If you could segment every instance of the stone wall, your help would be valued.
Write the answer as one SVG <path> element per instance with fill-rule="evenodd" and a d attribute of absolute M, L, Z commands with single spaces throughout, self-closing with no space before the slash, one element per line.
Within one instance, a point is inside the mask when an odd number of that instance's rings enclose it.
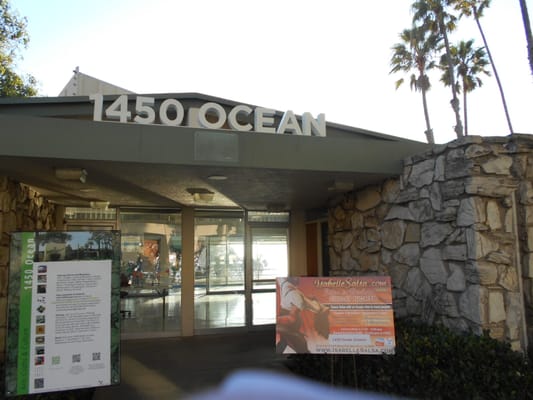
<path fill-rule="evenodd" d="M 519 136 L 520 140 L 510 143 L 509 149 L 517 154 L 515 173 L 520 181 L 517 197 L 518 206 L 517 217 L 517 226 L 520 240 L 519 255 L 522 267 L 522 288 L 524 295 L 528 343 L 531 347 L 533 344 L 533 142 L 529 136 Z"/>
<path fill-rule="evenodd" d="M 435 146 L 428 153 L 412 157 L 405 161 L 402 177 L 384 182 L 378 186 L 368 187 L 332 202 L 329 215 L 330 274 L 335 276 L 385 274 L 392 277 L 395 317 L 416 317 L 430 324 L 440 323 L 457 331 L 472 331 L 480 335 L 486 329 L 492 337 L 510 342 L 514 349 L 525 350 L 528 336 L 526 332 L 526 315 L 531 326 L 533 297 L 533 188 L 533 138 L 522 134 L 503 138 L 468 137 L 440 146 Z"/>
<path fill-rule="evenodd" d="M 6 176 L 0 176 L 0 361 L 5 360 L 5 339 L 7 324 L 7 303 L 10 232 L 16 231 L 49 230 L 55 229 L 54 223 L 55 219 L 54 213 L 55 209 L 53 205 L 32 189 L 25 185 L 11 181 Z"/>

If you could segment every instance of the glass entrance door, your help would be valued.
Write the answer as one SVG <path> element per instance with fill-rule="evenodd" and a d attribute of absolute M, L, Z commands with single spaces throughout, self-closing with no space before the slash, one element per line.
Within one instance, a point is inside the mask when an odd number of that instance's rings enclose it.
<path fill-rule="evenodd" d="M 275 214 L 262 212 L 210 211 L 197 211 L 195 218 L 195 280 L 194 295 L 195 331 L 199 333 L 204 330 L 228 328 L 249 328 L 256 326 L 275 323 L 275 278 L 288 275 L 288 213 Z"/>
<path fill-rule="evenodd" d="M 251 299 L 252 306 L 250 319 L 253 325 L 274 324 L 276 315 L 275 304 L 276 304 L 275 281 L 276 277 L 288 276 L 288 246 L 287 227 L 262 225 L 254 226 L 250 227 L 251 239 Z"/>
<path fill-rule="evenodd" d="M 195 222 L 194 291 L 194 328 L 197 333 L 208 329 L 237 328 L 246 326 L 245 309 L 244 220 L 244 213 L 240 211 L 206 211 L 196 211 Z"/>
<path fill-rule="evenodd" d="M 206 287 L 207 293 L 243 291 L 245 282 L 244 276 L 243 241 L 243 237 L 239 235 L 229 236 L 220 236 L 208 237 L 205 239 L 206 247 L 206 257 L 208 261 L 206 267 L 205 273 L 206 277 Z"/>

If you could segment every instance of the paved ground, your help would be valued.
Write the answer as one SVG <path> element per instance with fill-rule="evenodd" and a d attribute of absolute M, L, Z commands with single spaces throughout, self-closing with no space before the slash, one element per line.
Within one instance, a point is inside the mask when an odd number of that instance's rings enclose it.
<path fill-rule="evenodd" d="M 238 370 L 258 369 L 286 373 L 288 372 L 284 364 L 286 356 L 275 354 L 275 336 L 274 328 L 259 332 L 198 336 L 186 338 L 175 338 L 135 340 L 122 341 L 121 346 L 121 385 L 96 389 L 93 400 L 148 399 L 176 399 L 216 386 L 229 374 Z"/>

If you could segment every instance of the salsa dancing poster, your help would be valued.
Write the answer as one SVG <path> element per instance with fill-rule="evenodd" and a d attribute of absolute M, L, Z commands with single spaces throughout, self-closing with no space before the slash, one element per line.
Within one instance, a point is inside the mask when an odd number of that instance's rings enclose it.
<path fill-rule="evenodd" d="M 385 354 L 395 354 L 395 337 L 390 276 L 376 276 L 374 277 L 290 277 L 276 278 L 277 311 L 276 332 L 276 353 Z"/>

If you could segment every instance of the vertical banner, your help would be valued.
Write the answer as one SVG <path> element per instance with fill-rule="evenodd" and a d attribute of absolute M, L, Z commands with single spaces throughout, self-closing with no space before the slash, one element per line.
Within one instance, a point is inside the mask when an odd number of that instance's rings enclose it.
<path fill-rule="evenodd" d="M 120 234 L 115 231 L 90 231 L 86 232 L 20 232 L 12 234 L 9 278 L 7 351 L 6 364 L 6 395 L 11 396 L 109 385 L 119 383 L 120 298 L 119 285 L 120 263 Z"/>
<path fill-rule="evenodd" d="M 395 337 L 390 276 L 375 276 L 373 277 L 297 277 L 277 278 L 276 284 L 277 290 L 276 352 L 281 353 L 379 354 L 395 354 Z"/>
<path fill-rule="evenodd" d="M 33 268 L 33 259 L 35 251 L 35 239 L 33 233 L 23 233 L 21 238 L 20 277 L 20 297 L 19 316 L 18 339 L 18 364 L 20 367 L 17 372 L 17 379 L 20 383 L 20 389 L 21 393 L 28 393 L 29 387 L 30 358 L 31 324 L 32 310 Z"/>

